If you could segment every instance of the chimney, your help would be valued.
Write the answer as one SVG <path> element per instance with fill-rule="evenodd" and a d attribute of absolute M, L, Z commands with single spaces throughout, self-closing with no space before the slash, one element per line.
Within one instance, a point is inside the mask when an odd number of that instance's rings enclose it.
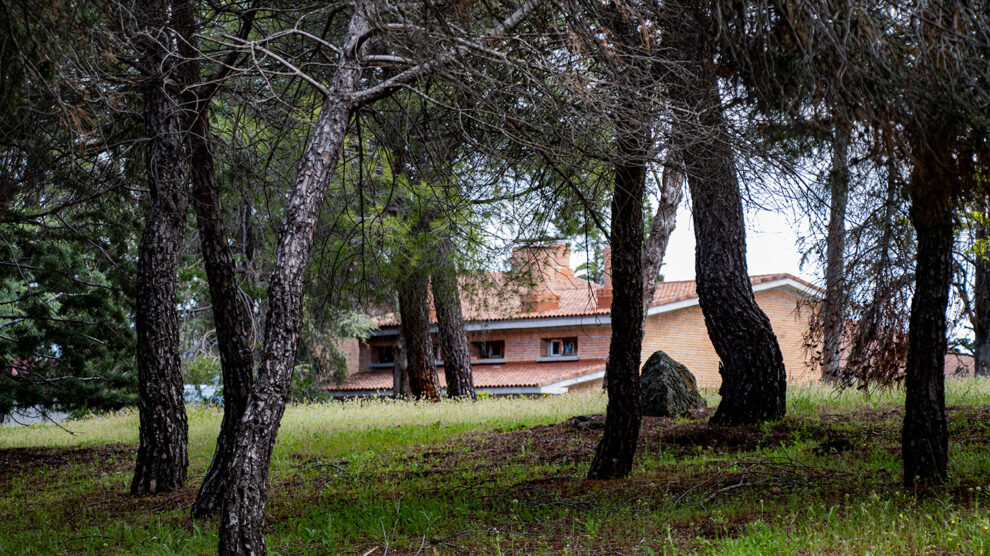
<path fill-rule="evenodd" d="M 523 246 L 514 248 L 512 252 L 512 269 L 521 273 L 529 273 L 532 280 L 532 287 L 521 296 L 522 309 L 526 312 L 540 312 L 560 308 L 560 297 L 553 290 L 551 286 L 554 276 L 565 269 L 569 270 L 570 260 L 569 244 L 564 243 Z"/>
<path fill-rule="evenodd" d="M 548 275 L 553 271 L 558 271 L 570 268 L 570 248 L 568 243 L 556 243 L 554 244 L 517 246 L 512 249 L 512 269 L 518 271 L 526 269 L 538 270 Z"/>
<path fill-rule="evenodd" d="M 612 271 L 611 262 L 611 248 L 606 246 L 604 250 L 603 275 L 603 287 L 596 292 L 597 305 L 598 309 L 610 309 L 613 297 Z"/>

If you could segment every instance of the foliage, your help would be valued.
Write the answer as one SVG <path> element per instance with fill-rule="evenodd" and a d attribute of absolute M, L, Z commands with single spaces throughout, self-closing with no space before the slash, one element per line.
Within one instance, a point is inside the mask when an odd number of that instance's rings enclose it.
<path fill-rule="evenodd" d="M 136 380 L 133 355 L 133 334 L 127 286 L 126 261 L 109 266 L 87 238 L 81 238 L 71 231 L 44 228 L 24 223 L 3 227 L 2 234 L 7 247 L 0 268 L 0 304 L 2 308 L 0 346 L 5 372 L 0 375 L 0 414 L 7 414 L 12 407 L 54 406 L 67 411 L 108 410 L 134 403 Z M 103 247 L 114 249 L 111 237 L 94 238 L 105 243 Z"/>
<path fill-rule="evenodd" d="M 304 325 L 301 333 L 299 353 L 291 387 L 290 398 L 294 401 L 310 401 L 328 399 L 329 395 L 324 388 L 329 385 L 342 385 L 348 378 L 346 354 L 343 348 L 343 342 L 352 341 L 364 341 L 372 330 L 378 327 L 374 321 L 362 313 L 330 309 L 317 305 L 311 301 L 305 305 Z"/>

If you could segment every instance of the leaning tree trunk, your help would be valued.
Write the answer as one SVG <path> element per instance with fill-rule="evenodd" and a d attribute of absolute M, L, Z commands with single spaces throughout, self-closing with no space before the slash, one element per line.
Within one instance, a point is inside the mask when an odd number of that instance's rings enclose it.
<path fill-rule="evenodd" d="M 398 285 L 400 316 L 400 332 L 403 336 L 406 359 L 406 368 L 412 397 L 439 400 L 439 384 L 432 344 L 429 332 L 430 327 L 428 301 L 429 275 L 421 269 L 406 269 L 411 271 L 407 276 L 401 279 Z"/>
<path fill-rule="evenodd" d="M 659 278 L 659 272 L 663 262 L 669 239 L 676 226 L 676 213 L 683 196 L 683 174 L 668 161 L 663 170 L 660 186 L 660 197 L 657 210 L 654 216 L 643 254 L 643 269 L 644 291 L 643 303 L 644 317 L 648 311 L 657 287 Z"/>
<path fill-rule="evenodd" d="M 185 161 L 183 153 L 183 120 L 178 97 L 168 88 L 166 75 L 157 74 L 144 77 L 148 80 L 143 86 L 145 131 L 147 138 L 145 160 L 150 197 L 150 207 L 139 246 L 136 289 L 136 317 L 140 439 L 131 491 L 134 495 L 176 490 L 184 483 L 188 466 L 187 443 L 187 428 L 180 363 L 176 287 L 179 251 L 183 234 L 187 205 Z M 149 68 L 168 68 L 164 46 L 171 42 L 164 30 L 168 18 L 165 2 L 148 2 L 140 12 L 145 33 L 140 42 L 143 66 Z"/>
<path fill-rule="evenodd" d="M 608 401 L 603 435 L 597 446 L 588 474 L 589 479 L 611 479 L 625 477 L 631 472 L 641 424 L 640 389 L 639 374 L 643 332 L 644 305 L 643 256 L 643 220 L 642 209 L 645 193 L 646 167 L 652 142 L 651 131 L 654 115 L 648 100 L 638 94 L 647 86 L 648 66 L 638 47 L 641 43 L 634 24 L 616 10 L 610 10 L 609 19 L 625 50 L 621 58 L 627 71 L 614 77 L 618 102 L 612 118 L 615 136 L 614 183 L 611 207 L 611 227 L 610 236 L 613 295 L 611 307 L 611 338 L 606 368 Z"/>
<path fill-rule="evenodd" d="M 180 52 L 185 58 L 182 68 L 186 88 L 185 103 L 189 107 L 186 144 L 190 162 L 193 204 L 210 294 L 220 356 L 223 385 L 224 413 L 214 455 L 192 508 L 193 516 L 202 516 L 217 512 L 222 499 L 227 466 L 233 454 L 236 427 L 244 411 L 253 378 L 253 355 L 251 345 L 251 313 L 238 287 L 233 254 L 228 242 L 219 193 L 216 183 L 214 158 L 210 142 L 211 130 L 209 120 L 208 104 L 215 89 L 202 83 L 197 44 L 197 25 L 193 2 L 185 1 L 174 6 L 176 27 L 183 38 L 179 41 Z"/>
<path fill-rule="evenodd" d="M 631 472 L 641 421 L 639 374 L 643 329 L 643 280 L 641 243 L 643 235 L 642 205 L 645 189 L 645 164 L 617 164 L 615 170 L 615 184 L 611 209 L 611 235 L 610 239 L 613 287 L 613 298 L 611 308 L 611 339 L 606 367 L 608 401 L 604 434 L 597 447 L 588 475 L 589 479 L 609 479 L 625 477 Z M 620 145 L 620 149 L 632 149 L 643 145 Z"/>
<path fill-rule="evenodd" d="M 361 69 L 358 57 L 366 47 L 372 24 L 365 10 L 375 9 L 375 4 L 354 4 L 354 10 L 339 52 L 339 62 L 327 88 L 323 104 L 289 199 L 275 257 L 275 266 L 269 289 L 269 310 L 265 328 L 264 355 L 237 434 L 234 456 L 228 469 L 230 476 L 221 511 L 220 554 L 263 554 L 266 550 L 264 542 L 264 512 L 267 474 L 279 424 L 284 410 L 295 360 L 302 315 L 304 277 L 312 246 L 318 215 L 344 140 L 349 120 L 356 107 L 385 97 L 404 85 L 432 71 L 453 58 L 448 56 L 415 66 L 376 86 L 357 92 Z M 532 0 L 521 6 L 486 34 L 484 40 L 497 41 L 507 31 L 519 25 L 538 3 Z M 467 52 L 464 45 L 457 52 Z"/>
<path fill-rule="evenodd" d="M 987 248 L 990 241 L 990 224 L 986 220 L 990 214 L 986 205 L 987 201 L 985 197 L 981 202 L 981 221 L 977 223 L 976 238 L 978 248 L 975 255 L 974 272 L 975 278 L 973 300 L 974 357 L 975 361 L 974 372 L 976 376 L 990 376 L 990 252 Z"/>
<path fill-rule="evenodd" d="M 452 260 L 453 244 L 449 237 L 445 236 L 440 239 L 437 251 L 437 258 L 431 286 L 437 316 L 439 343 L 443 354 L 444 370 L 447 386 L 447 396 L 453 398 L 467 397 L 476 399 L 472 370 L 461 309 L 461 303 L 456 270 Z"/>
<path fill-rule="evenodd" d="M 703 7 L 679 1 L 680 8 L 672 8 L 673 20 L 668 24 L 665 44 L 669 49 L 671 59 L 681 61 L 679 70 L 664 73 L 670 100 L 679 115 L 672 124 L 671 145 L 675 150 L 675 159 L 683 161 L 693 203 L 693 217 L 696 233 L 696 277 L 699 300 L 710 339 L 721 360 L 721 401 L 711 420 L 714 424 L 737 425 L 781 418 L 785 412 L 786 378 L 781 352 L 768 318 L 755 302 L 747 269 L 744 219 L 728 124 L 722 110 L 713 58 L 705 30 L 710 28 Z"/>
<path fill-rule="evenodd" d="M 937 169 L 942 162 L 925 156 L 912 173 L 910 186 L 911 202 L 910 217 L 917 234 L 917 263 L 915 273 L 915 288 L 911 308 L 908 358 L 905 373 L 906 398 L 902 445 L 905 485 L 940 483 L 947 477 L 948 439 L 944 386 L 944 365 L 946 349 L 946 312 L 952 271 L 953 203 L 947 176 Z"/>
<path fill-rule="evenodd" d="M 849 131 L 843 124 L 836 124 L 833 129 L 832 148 L 832 167 L 829 178 L 830 194 L 830 218 L 826 237 L 825 300 L 820 309 L 823 334 L 822 371 L 822 380 L 830 382 L 843 381 L 841 365 L 841 346 L 844 323 L 845 290 L 844 272 L 845 218 L 849 186 L 848 153 Z"/>
<path fill-rule="evenodd" d="M 340 53 L 340 63 L 332 78 L 317 121 L 289 199 L 276 253 L 274 270 L 269 289 L 269 311 L 266 323 L 263 358 L 236 436 L 234 453 L 228 468 L 229 476 L 221 511 L 219 553 L 224 554 L 265 554 L 264 517 L 267 478 L 272 451 L 286 402 L 295 361 L 302 318 L 303 286 L 318 217 L 339 153 L 354 106 L 352 98 L 361 72 L 357 59 L 360 39 L 370 32 L 371 25 L 359 4 L 352 15 Z"/>
<path fill-rule="evenodd" d="M 246 406 L 253 378 L 253 354 L 251 344 L 251 319 L 250 310 L 238 287 L 233 256 L 227 238 L 222 217 L 222 211 L 213 169 L 213 160 L 208 138 L 210 132 L 206 113 L 198 117 L 189 140 L 193 187 L 192 194 L 206 273 L 209 285 L 220 356 L 223 386 L 224 412 L 213 458 L 192 508 L 193 515 L 200 516 L 215 513 L 223 497 L 225 469 L 233 455 L 236 429 Z"/>

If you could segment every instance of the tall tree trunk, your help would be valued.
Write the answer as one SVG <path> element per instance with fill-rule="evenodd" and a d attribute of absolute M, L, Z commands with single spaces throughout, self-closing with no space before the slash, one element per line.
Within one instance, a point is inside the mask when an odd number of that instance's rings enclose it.
<path fill-rule="evenodd" d="M 623 72 L 614 76 L 618 101 L 612 120 L 615 136 L 615 150 L 613 162 L 614 179 L 610 219 L 611 275 L 613 290 L 611 309 L 611 339 L 605 373 L 608 398 L 605 427 L 588 472 L 588 479 L 612 479 L 625 477 L 631 472 L 641 424 L 640 389 L 640 360 L 643 334 L 644 302 L 643 203 L 645 195 L 646 170 L 652 143 L 651 129 L 655 116 L 648 100 L 640 96 L 651 78 L 646 57 L 639 48 L 642 43 L 637 30 L 638 26 L 616 8 L 605 11 L 605 17 L 622 44 L 621 57 Z"/>
<path fill-rule="evenodd" d="M 447 386 L 447 396 L 453 398 L 468 397 L 472 399 L 476 398 L 469 352 L 461 309 L 461 303 L 456 270 L 452 260 L 453 245 L 449 236 L 442 236 L 437 249 L 437 259 L 431 285 L 437 317 L 439 342 L 443 354 L 444 370 Z"/>
<path fill-rule="evenodd" d="M 236 428 L 244 412 L 253 379 L 253 356 L 251 344 L 251 319 L 250 310 L 238 288 L 234 259 L 227 237 L 219 193 L 216 183 L 214 158 L 210 142 L 211 132 L 208 107 L 212 89 L 202 83 L 196 34 L 198 27 L 192 1 L 177 3 L 174 9 L 177 29 L 181 35 L 179 48 L 186 61 L 182 65 L 186 89 L 185 103 L 189 107 L 187 145 L 190 162 L 193 204 L 209 288 L 220 356 L 223 385 L 224 413 L 213 459 L 192 508 L 193 516 L 202 516 L 217 512 L 222 499 L 227 466 L 233 455 Z"/>
<path fill-rule="evenodd" d="M 360 39 L 372 28 L 361 3 L 354 10 L 340 52 L 340 62 L 332 78 L 286 208 L 286 216 L 280 234 L 269 291 L 269 311 L 266 323 L 263 358 L 236 436 L 234 455 L 229 466 L 228 487 L 224 493 L 221 515 L 219 553 L 224 554 L 265 554 L 264 515 L 267 479 L 272 451 L 287 398 L 295 361 L 302 318 L 303 286 L 318 217 L 332 175 L 354 106 L 352 96 L 360 76 L 360 66 L 357 59 Z"/>
<path fill-rule="evenodd" d="M 201 516 L 213 513 L 218 509 L 223 496 L 225 469 L 233 455 L 236 429 L 245 409 L 253 380 L 253 355 L 251 343 L 251 321 L 250 309 L 239 292 L 233 257 L 226 235 L 219 196 L 215 184 L 212 155 L 208 140 L 209 126 L 205 113 L 198 117 L 189 142 L 192 169 L 193 199 L 205 268 L 209 285 L 219 350 L 223 385 L 224 413 L 213 459 L 192 508 L 193 515 Z"/>
<path fill-rule="evenodd" d="M 830 382 L 844 381 L 841 368 L 841 348 L 845 310 L 844 252 L 845 240 L 845 217 L 849 187 L 848 153 L 849 131 L 843 124 L 836 124 L 833 129 L 832 146 L 832 166 L 829 178 L 830 194 L 830 218 L 828 226 L 826 242 L 826 266 L 825 270 L 826 292 L 824 303 L 821 308 L 823 339 L 822 368 L 822 380 Z"/>
<path fill-rule="evenodd" d="M 140 438 L 131 490 L 134 495 L 176 490 L 184 483 L 188 466 L 187 443 L 187 428 L 180 363 L 176 290 L 178 255 L 181 244 L 187 208 L 186 176 L 183 149 L 183 117 L 176 93 L 168 89 L 170 79 L 162 74 L 146 75 L 143 87 L 145 132 L 147 137 L 145 160 L 150 196 L 150 207 L 139 246 L 136 291 L 136 317 Z M 168 23 L 168 7 L 164 1 L 146 3 L 139 12 L 143 35 L 139 41 L 143 67 L 168 70 L 165 47 L 172 42 L 164 29 Z"/>
<path fill-rule="evenodd" d="M 902 435 L 902 451 L 904 462 L 904 484 L 909 487 L 917 484 L 941 483 L 947 477 L 948 439 L 944 387 L 944 365 L 946 349 L 946 311 L 952 271 L 953 203 L 950 184 L 944 170 L 952 166 L 951 161 L 932 160 L 936 157 L 922 157 L 911 176 L 909 187 L 911 202 L 910 217 L 917 234 L 917 263 L 915 273 L 915 288 L 911 308 L 908 358 L 905 373 L 906 396 L 904 425 Z"/>
<path fill-rule="evenodd" d="M 643 307 L 645 316 L 649 308 L 656 290 L 659 278 L 659 272 L 663 262 L 669 239 L 676 226 L 676 213 L 683 196 L 683 187 L 684 175 L 669 161 L 664 167 L 660 185 L 660 197 L 658 207 L 653 219 L 643 255 L 643 272 L 644 288 Z"/>
<path fill-rule="evenodd" d="M 428 301 L 429 275 L 421 269 L 409 269 L 409 275 L 400 280 L 398 286 L 400 317 L 400 332 L 403 336 L 410 390 L 411 395 L 415 398 L 439 399 L 439 384 L 432 344 L 429 332 L 430 327 Z"/>
<path fill-rule="evenodd" d="M 670 100 L 681 116 L 673 121 L 671 143 L 675 150 L 675 159 L 683 161 L 693 203 L 693 217 L 696 233 L 696 277 L 699 300 L 710 339 L 721 360 L 721 401 L 711 420 L 714 424 L 737 425 L 781 418 L 785 414 L 786 378 L 781 352 L 768 318 L 755 302 L 747 269 L 744 219 L 731 139 L 721 105 L 710 42 L 705 33 L 710 27 L 704 7 L 678 1 L 670 10 L 673 17 L 665 36 L 671 59 L 681 61 L 678 70 L 664 73 Z"/>
<path fill-rule="evenodd" d="M 396 344 L 393 367 L 393 397 L 405 399 L 411 396 L 410 382 L 409 379 L 405 343 L 403 336 L 400 331 Z"/>
<path fill-rule="evenodd" d="M 975 363 L 974 372 L 976 376 L 990 376 L 990 253 L 987 249 L 990 238 L 990 224 L 987 220 L 990 215 L 987 205 L 988 201 L 984 195 L 980 202 L 981 206 L 979 211 L 981 220 L 976 225 L 976 240 L 979 247 L 974 258 L 974 273 L 975 281 L 974 285 L 973 302 L 974 355 Z"/>
<path fill-rule="evenodd" d="M 221 511 L 219 553 L 224 554 L 262 554 L 266 552 L 264 540 L 264 513 L 267 474 L 278 428 L 284 410 L 295 360 L 302 315 L 304 276 L 309 259 L 319 213 L 344 140 L 350 118 L 356 107 L 380 99 L 454 58 L 448 55 L 414 67 L 378 85 L 358 92 L 357 87 L 361 71 L 359 56 L 366 48 L 372 19 L 368 14 L 376 5 L 358 2 L 355 7 L 339 52 L 339 62 L 327 88 L 323 104 L 289 199 L 279 239 L 269 290 L 269 308 L 265 328 L 264 354 L 237 435 L 234 456 L 228 468 L 230 476 Z M 524 20 L 538 3 L 530 0 L 486 33 L 483 40 L 495 41 Z M 463 46 L 456 52 L 465 53 L 468 47 Z"/>
<path fill-rule="evenodd" d="M 643 234 L 642 204 L 645 190 L 645 164 L 616 164 L 615 183 L 611 208 L 611 232 L 610 236 L 613 289 L 613 298 L 611 306 L 611 339 L 606 367 L 608 401 L 604 434 L 597 447 L 588 475 L 589 479 L 609 479 L 625 477 L 631 472 L 641 421 L 639 376 L 643 329 L 643 259 L 641 245 Z M 627 137 L 619 140 L 620 151 L 642 153 L 643 143 L 635 144 L 635 139 Z"/>

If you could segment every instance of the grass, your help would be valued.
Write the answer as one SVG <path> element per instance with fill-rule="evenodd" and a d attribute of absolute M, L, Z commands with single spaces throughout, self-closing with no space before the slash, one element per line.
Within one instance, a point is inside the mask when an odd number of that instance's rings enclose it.
<path fill-rule="evenodd" d="M 925 493 L 900 488 L 899 432 L 904 394 L 896 391 L 878 393 L 838 392 L 817 385 L 789 391 L 787 419 L 741 430 L 708 427 L 702 415 L 676 419 L 645 419 L 634 471 L 628 479 L 605 482 L 583 480 L 600 428 L 577 428 L 569 417 L 604 412 L 605 398 L 597 393 L 532 399 L 488 399 L 473 403 L 445 401 L 439 404 L 374 401 L 292 406 L 285 413 L 270 473 L 267 540 L 270 551 L 280 553 L 434 553 L 549 554 L 653 553 L 752 554 L 777 553 L 846 554 L 990 553 L 990 451 L 990 380 L 953 380 L 946 383 L 950 420 L 950 478 L 947 484 Z M 137 415 L 131 411 L 67 422 L 71 434 L 50 425 L 0 430 L 0 553 L 193 554 L 216 552 L 215 520 L 193 520 L 187 515 L 198 481 L 207 468 L 221 414 L 216 408 L 189 408 L 191 477 L 186 488 L 175 493 L 136 498 L 127 495 L 137 436 Z M 706 392 L 711 407 L 717 403 L 717 393 Z"/>

